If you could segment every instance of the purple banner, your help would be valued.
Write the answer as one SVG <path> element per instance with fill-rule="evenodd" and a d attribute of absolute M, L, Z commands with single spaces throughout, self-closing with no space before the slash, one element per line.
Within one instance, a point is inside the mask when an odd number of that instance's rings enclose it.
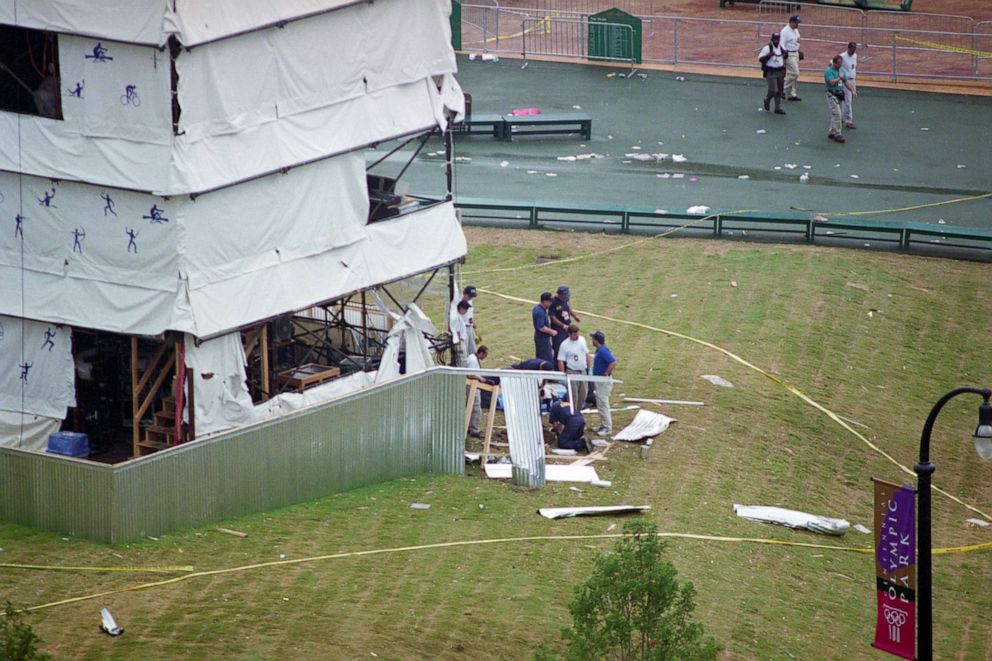
<path fill-rule="evenodd" d="M 916 592 L 916 536 L 915 489 L 874 480 L 875 490 L 875 555 L 877 604 L 875 638 L 873 646 L 905 659 L 915 659 Z"/>

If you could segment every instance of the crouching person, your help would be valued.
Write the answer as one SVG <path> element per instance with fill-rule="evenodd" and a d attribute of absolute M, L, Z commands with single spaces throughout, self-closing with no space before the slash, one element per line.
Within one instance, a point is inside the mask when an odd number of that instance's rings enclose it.
<path fill-rule="evenodd" d="M 549 419 L 552 428 L 558 435 L 558 447 L 564 449 L 591 451 L 591 444 L 584 438 L 585 422 L 584 418 L 577 408 L 573 410 L 566 400 L 552 403 L 549 413 Z"/>

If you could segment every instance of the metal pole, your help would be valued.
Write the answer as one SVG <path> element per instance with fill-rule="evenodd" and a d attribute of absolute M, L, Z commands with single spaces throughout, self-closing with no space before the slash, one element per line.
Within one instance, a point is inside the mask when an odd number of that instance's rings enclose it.
<path fill-rule="evenodd" d="M 917 638 L 917 660 L 922 661 L 933 661 L 932 636 L 932 541 L 931 537 L 932 515 L 931 479 L 936 467 L 930 461 L 929 452 L 932 429 L 938 414 L 947 402 L 958 395 L 968 393 L 982 395 L 987 402 L 992 394 L 992 390 L 969 387 L 959 387 L 945 394 L 933 407 L 927 419 L 921 435 L 919 462 L 913 467 L 918 476 L 918 496 L 919 500 L 918 525 Z"/>
<path fill-rule="evenodd" d="M 678 64 L 678 29 L 680 21 L 678 18 L 673 21 L 673 64 L 676 65 Z"/>
<path fill-rule="evenodd" d="M 444 133 L 445 152 L 446 162 L 446 188 L 445 201 L 452 201 L 453 175 L 453 131 L 451 125 L 455 118 L 453 114 L 448 116 L 448 126 Z"/>
<path fill-rule="evenodd" d="M 896 70 L 897 66 L 896 43 L 897 33 L 893 31 L 892 38 L 892 82 L 896 82 L 897 76 Z"/>

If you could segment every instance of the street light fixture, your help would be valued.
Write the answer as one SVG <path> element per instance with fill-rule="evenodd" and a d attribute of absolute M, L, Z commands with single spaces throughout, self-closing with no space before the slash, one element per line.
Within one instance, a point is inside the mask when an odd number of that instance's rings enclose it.
<path fill-rule="evenodd" d="M 947 393 L 936 402 L 927 419 L 920 440 L 920 458 L 914 469 L 918 476 L 919 511 L 918 516 L 918 570 L 917 593 L 918 600 L 917 659 L 921 661 L 933 661 L 932 638 L 932 592 L 931 479 L 936 467 L 929 460 L 929 449 L 932 430 L 937 415 L 949 400 L 961 394 L 976 394 L 982 396 L 984 401 L 979 408 L 979 421 L 973 436 L 976 450 L 982 460 L 992 459 L 992 405 L 988 402 L 992 394 L 992 388 L 959 387 Z"/>

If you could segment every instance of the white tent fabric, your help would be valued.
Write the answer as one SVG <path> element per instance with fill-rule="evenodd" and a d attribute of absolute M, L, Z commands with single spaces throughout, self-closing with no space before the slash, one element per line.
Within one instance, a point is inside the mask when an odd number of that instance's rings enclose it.
<path fill-rule="evenodd" d="M 395 378 L 400 375 L 399 355 L 401 351 L 405 351 L 405 374 L 412 374 L 434 367 L 432 355 L 423 333 L 436 334 L 437 330 L 430 320 L 417 305 L 410 303 L 406 315 L 396 320 L 388 335 L 381 362 L 374 382 L 379 383 Z"/>
<path fill-rule="evenodd" d="M 55 418 L 26 413 L 13 412 L 0 409 L 0 446 L 12 447 L 20 449 L 33 450 L 43 452 L 47 449 L 49 436 L 60 430 L 62 422 L 61 418 Z"/>
<path fill-rule="evenodd" d="M 14 317 L 0 316 L 0 410 L 33 414 L 61 420 L 65 416 L 67 407 L 75 405 L 75 378 L 74 365 L 71 353 L 72 337 L 70 327 L 32 321 Z"/>
<path fill-rule="evenodd" d="M 200 343 L 198 347 L 195 338 L 189 335 L 185 337 L 185 362 L 193 373 L 194 392 L 195 426 L 198 437 L 225 429 L 247 424 L 254 420 L 255 412 L 252 400 L 246 386 L 247 377 L 244 354 L 240 332 L 234 332 Z"/>
<path fill-rule="evenodd" d="M 286 392 L 255 406 L 255 414 L 256 420 L 268 419 L 310 406 L 338 398 L 367 387 L 375 383 L 376 372 L 359 372 L 337 378 L 323 384 L 309 388 L 302 393 Z"/>
<path fill-rule="evenodd" d="M 166 32 L 166 16 L 171 13 L 172 0 L 103 0 L 89 2 L 77 0 L 0 0 L 0 23 L 37 29 L 79 34 L 144 44 L 163 44 L 168 36 Z"/>

